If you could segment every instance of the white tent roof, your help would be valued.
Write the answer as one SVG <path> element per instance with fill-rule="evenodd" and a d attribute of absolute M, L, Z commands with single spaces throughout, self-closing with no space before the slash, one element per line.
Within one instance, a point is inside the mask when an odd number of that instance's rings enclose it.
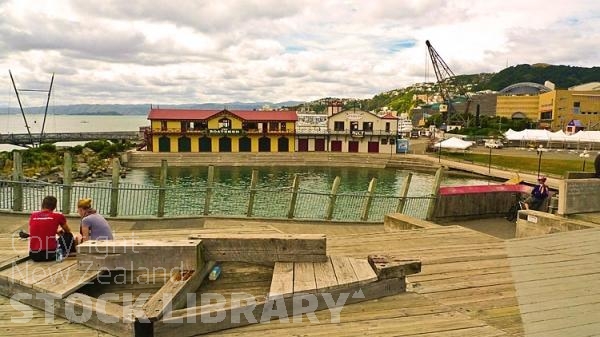
<path fill-rule="evenodd" d="M 568 136 L 568 140 L 570 141 L 579 142 L 600 142 L 600 131 L 580 131 L 575 134 Z"/>
<path fill-rule="evenodd" d="M 11 144 L 0 144 L 0 152 L 10 152 L 14 150 L 24 150 L 28 148 L 24 147 L 23 147 Z"/>
<path fill-rule="evenodd" d="M 530 140 L 541 141 L 547 141 L 551 139 L 551 132 L 547 130 L 531 129 L 527 129 L 518 132 L 514 131 L 512 133 L 506 132 L 504 137 L 508 140 L 513 140 L 526 141 Z"/>
<path fill-rule="evenodd" d="M 440 142 L 439 142 L 434 145 L 434 147 L 438 148 L 449 149 L 460 149 L 464 150 L 473 145 L 473 142 L 469 141 L 465 141 L 461 139 L 454 137 L 453 137 Z"/>

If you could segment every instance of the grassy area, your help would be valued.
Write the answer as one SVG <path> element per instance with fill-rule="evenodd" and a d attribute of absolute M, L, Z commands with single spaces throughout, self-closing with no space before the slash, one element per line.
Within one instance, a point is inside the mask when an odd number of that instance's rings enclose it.
<path fill-rule="evenodd" d="M 521 171 L 537 172 L 538 168 L 538 158 L 499 155 L 493 154 L 491 160 L 491 166 L 498 166 Z M 568 171 L 582 171 L 583 163 L 582 159 L 564 159 L 542 158 L 541 165 L 541 173 L 552 175 L 563 176 Z M 452 159 L 462 160 L 482 164 L 487 166 L 489 162 L 489 155 L 485 154 L 467 153 L 449 153 L 447 154 L 443 153 L 443 157 L 448 157 Z M 585 170 L 587 172 L 594 172 L 593 160 L 587 160 Z"/>

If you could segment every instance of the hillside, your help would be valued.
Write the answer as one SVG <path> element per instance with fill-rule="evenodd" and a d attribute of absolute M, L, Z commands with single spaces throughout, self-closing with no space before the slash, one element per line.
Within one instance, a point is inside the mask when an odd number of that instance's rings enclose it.
<path fill-rule="evenodd" d="M 488 83 L 485 83 L 486 89 L 497 91 L 502 89 L 512 84 L 520 82 L 532 82 L 542 84 L 546 81 L 550 81 L 554 83 L 557 89 L 566 89 L 569 87 L 580 84 L 600 80 L 600 67 L 594 67 L 590 68 L 559 65 L 534 64 L 534 65 L 523 64 L 507 68 L 493 75 L 490 79 Z"/>

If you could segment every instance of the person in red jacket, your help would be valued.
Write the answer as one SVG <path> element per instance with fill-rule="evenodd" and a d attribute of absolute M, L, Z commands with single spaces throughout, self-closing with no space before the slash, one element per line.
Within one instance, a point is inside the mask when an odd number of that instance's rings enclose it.
<path fill-rule="evenodd" d="M 56 259 L 57 240 L 56 239 L 57 229 L 61 226 L 66 224 L 66 219 L 63 214 L 55 213 L 57 203 L 57 199 L 53 196 L 46 196 L 42 202 L 41 210 L 31 214 L 29 221 L 29 256 L 34 261 L 51 261 Z"/>

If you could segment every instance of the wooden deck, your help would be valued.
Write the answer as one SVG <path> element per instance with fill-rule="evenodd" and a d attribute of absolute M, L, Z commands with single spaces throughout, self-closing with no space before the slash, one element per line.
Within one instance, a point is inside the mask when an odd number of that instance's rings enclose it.
<path fill-rule="evenodd" d="M 331 313 L 327 310 L 315 313 L 320 323 L 312 323 L 304 316 L 301 322 L 291 319 L 221 331 L 213 335 L 234 336 L 294 335 L 311 336 L 527 336 L 587 336 L 600 335 L 600 229 L 590 229 L 522 239 L 502 240 L 464 228 L 455 226 L 396 232 L 384 232 L 382 227 L 374 226 L 349 234 L 343 234 L 343 226 L 324 226 L 290 225 L 290 232 L 301 233 L 304 226 L 307 233 L 322 233 L 327 235 L 327 253 L 332 256 L 364 257 L 382 252 L 402 258 L 422 260 L 422 273 L 407 277 L 409 292 L 376 300 L 344 306 L 339 323 L 330 323 Z M 52 323 L 44 323 L 44 312 L 33 308 L 34 319 L 27 323 L 14 323 L 10 320 L 24 315 L 10 305 L 9 299 L 0 296 L 0 334 L 5 335 L 45 335 L 102 336 L 106 335 L 89 328 L 57 318 Z M 224 295 L 241 292 L 265 296 L 270 290 L 273 267 L 237 262 L 223 263 L 223 274 L 218 282 L 203 284 L 203 290 L 218 292 Z M 221 223 L 213 226 L 207 224 L 206 232 L 253 233 L 286 233 L 283 227 L 260 225 L 231 227 Z M 196 230 L 134 230 L 137 238 L 160 238 L 179 239 L 185 238 Z M 0 261 L 11 259 L 11 239 L 4 235 L 0 241 Z M 16 240 L 16 248 L 26 250 L 26 241 Z"/>

